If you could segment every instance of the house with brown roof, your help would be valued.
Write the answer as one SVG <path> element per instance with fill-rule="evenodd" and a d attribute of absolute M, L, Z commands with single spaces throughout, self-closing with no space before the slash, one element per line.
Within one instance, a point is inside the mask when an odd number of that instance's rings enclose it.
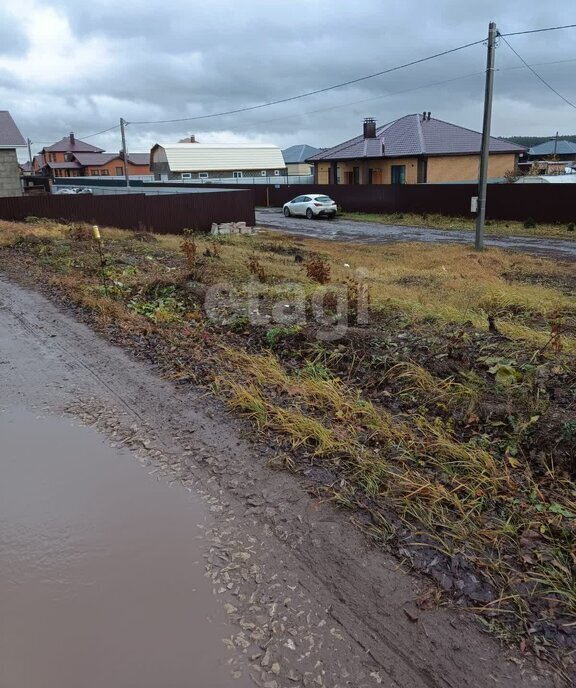
<path fill-rule="evenodd" d="M 26 146 L 25 141 L 8 111 L 0 111 L 0 197 L 13 196 L 19 196 L 23 193 L 20 181 L 20 170 L 17 157 L 17 148 Z"/>
<path fill-rule="evenodd" d="M 76 138 L 72 131 L 68 136 L 64 137 L 59 141 L 41 150 L 39 156 L 35 156 L 34 161 L 34 174 L 44 174 L 55 177 L 73 177 L 82 175 L 82 167 L 74 156 L 79 153 L 91 153 L 96 154 L 105 152 L 102 149 L 80 140 Z"/>
<path fill-rule="evenodd" d="M 307 160 L 314 165 L 315 182 L 322 184 L 397 184 L 442 183 L 460 181 L 472 181 L 478 178 L 482 134 L 432 117 L 430 112 L 405 116 L 379 127 L 373 118 L 364 119 L 363 134 L 312 156 Z M 508 172 L 516 169 L 519 156 L 526 148 L 507 141 L 491 137 L 488 173 L 488 177 L 502 177 Z"/>
<path fill-rule="evenodd" d="M 74 159 L 79 163 L 82 169 L 82 176 L 122 176 L 125 174 L 124 167 L 124 158 L 123 153 L 103 153 L 78 153 L 74 155 Z M 128 153 L 128 170 L 129 176 L 151 175 L 150 170 L 149 154 L 135 153 L 134 154 Z"/>
<path fill-rule="evenodd" d="M 42 174 L 56 178 L 61 177 L 108 176 L 121 176 L 125 174 L 123 153 L 107 153 L 102 149 L 76 138 L 72 132 L 67 136 L 50 146 L 43 148 L 39 155 L 34 157 L 34 174 Z M 133 176 L 150 175 L 149 153 L 128 153 L 128 173 Z"/>

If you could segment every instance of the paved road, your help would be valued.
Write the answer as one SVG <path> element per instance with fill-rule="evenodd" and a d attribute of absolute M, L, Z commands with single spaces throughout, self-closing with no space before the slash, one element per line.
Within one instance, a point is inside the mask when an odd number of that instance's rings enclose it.
<path fill-rule="evenodd" d="M 464 230 L 441 230 L 416 227 L 389 225 L 373 222 L 364 222 L 339 219 L 331 220 L 310 221 L 304 218 L 285 218 L 280 209 L 259 209 L 256 214 L 256 222 L 261 226 L 320 239 L 366 243 L 408 242 L 413 241 L 431 243 L 447 242 L 474 245 L 473 232 Z M 495 247 L 570 260 L 576 260 L 576 241 L 544 238 L 490 236 L 486 240 L 486 245 Z"/>

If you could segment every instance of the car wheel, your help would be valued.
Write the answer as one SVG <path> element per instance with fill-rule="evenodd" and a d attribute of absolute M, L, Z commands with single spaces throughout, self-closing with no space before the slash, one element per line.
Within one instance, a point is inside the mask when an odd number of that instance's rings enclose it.
<path fill-rule="evenodd" d="M 288 218 L 289 217 L 291 216 L 290 210 L 288 207 L 284 207 L 283 212 L 284 216 Z"/>
<path fill-rule="evenodd" d="M 311 208 L 307 208 L 306 213 L 306 218 L 310 220 L 314 218 L 314 214 Z"/>

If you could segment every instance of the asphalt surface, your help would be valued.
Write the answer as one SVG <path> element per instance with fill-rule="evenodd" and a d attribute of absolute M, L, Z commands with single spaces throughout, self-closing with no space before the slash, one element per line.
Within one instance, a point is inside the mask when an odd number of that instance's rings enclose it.
<path fill-rule="evenodd" d="M 459 243 L 474 246 L 474 233 L 466 230 L 441 230 L 429 228 L 389 225 L 373 222 L 351 221 L 337 218 L 333 220 L 308 220 L 304 218 L 285 218 L 280 209 L 269 208 L 256 210 L 257 225 L 291 233 L 319 239 L 348 242 L 367 243 L 413 242 L 436 243 Z M 576 241 L 549 238 L 490 236 L 484 241 L 486 246 L 569 260 L 576 260 Z"/>

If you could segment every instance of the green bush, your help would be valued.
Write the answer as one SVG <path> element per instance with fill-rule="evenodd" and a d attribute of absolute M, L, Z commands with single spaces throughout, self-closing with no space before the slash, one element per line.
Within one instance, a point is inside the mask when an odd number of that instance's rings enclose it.
<path fill-rule="evenodd" d="M 530 217 L 525 220 L 523 224 L 524 228 L 528 229 L 531 228 L 535 228 L 537 225 L 536 221 L 531 217 Z"/>

